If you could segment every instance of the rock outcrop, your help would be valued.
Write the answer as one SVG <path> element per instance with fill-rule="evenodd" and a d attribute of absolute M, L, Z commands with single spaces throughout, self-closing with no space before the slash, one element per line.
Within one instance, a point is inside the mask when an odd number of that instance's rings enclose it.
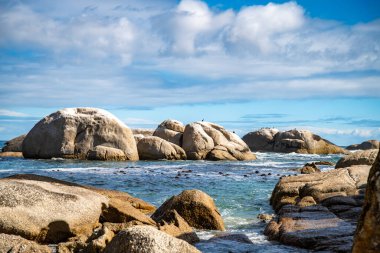
<path fill-rule="evenodd" d="M 369 141 L 365 141 L 359 144 L 354 144 L 346 147 L 347 150 L 362 150 L 375 149 L 379 149 L 380 147 L 380 142 L 377 140 L 367 140 Z"/>
<path fill-rule="evenodd" d="M 325 172 L 310 174 L 286 177 L 281 178 L 273 191 L 270 201 L 278 216 L 267 225 L 265 232 L 271 240 L 278 240 L 285 244 L 316 250 L 334 251 L 343 252 L 350 251 L 352 243 L 355 226 L 361 211 L 364 198 L 364 189 L 366 184 L 370 166 L 361 165 L 338 169 Z"/>
<path fill-rule="evenodd" d="M 185 127 L 182 123 L 176 120 L 173 120 L 170 119 L 163 121 L 157 128 L 154 132 L 153 135 L 175 144 L 179 146 L 182 146 L 182 142 L 183 134 Z"/>
<path fill-rule="evenodd" d="M 52 243 L 65 242 L 60 244 L 62 248 L 72 248 L 79 247 L 83 248 L 95 238 L 85 239 L 93 233 L 95 227 L 99 226 L 99 222 L 103 222 L 103 227 L 111 222 L 115 222 L 119 224 L 146 224 L 156 226 L 156 222 L 144 214 L 155 210 L 154 206 L 142 200 L 132 197 L 127 193 L 80 185 L 47 177 L 29 174 L 19 174 L 8 178 L 0 179 L 0 188 L 1 192 L 0 201 L 0 233 L 20 235 L 28 239 L 46 243 Z M 89 246 L 104 244 L 99 238 Z M 103 229 L 104 238 L 109 238 L 109 233 Z M 73 241 L 64 242 L 70 237 L 77 238 Z"/>
<path fill-rule="evenodd" d="M 138 154 L 136 144 L 131 130 L 123 123 L 114 116 L 108 112 L 100 109 L 90 108 L 67 108 L 51 114 L 47 116 L 37 123 L 27 135 L 23 141 L 22 150 L 24 157 L 29 158 L 44 158 L 48 159 L 54 157 L 70 158 L 87 159 L 90 151 L 93 157 L 93 152 L 98 153 L 97 146 L 102 146 L 101 150 L 104 151 L 106 147 L 120 150 L 125 156 L 125 160 L 138 160 Z M 104 154 L 95 155 L 96 158 L 104 158 Z M 109 151 L 106 152 L 112 153 L 111 157 L 115 156 L 115 150 Z M 121 156 L 116 155 L 117 159 Z"/>
<path fill-rule="evenodd" d="M 116 253 L 123 252 L 138 253 L 142 252 L 147 253 L 165 253 L 169 252 L 176 253 L 199 253 L 201 252 L 185 241 L 180 239 L 178 239 L 156 229 L 156 228 L 149 226 L 135 226 L 124 230 L 120 231 L 112 240 L 105 249 L 104 253 Z"/>
<path fill-rule="evenodd" d="M 295 130 L 297 129 L 282 132 L 275 129 L 264 128 L 257 131 L 249 133 L 242 138 L 248 144 L 249 148 L 253 151 L 276 152 L 289 153 L 294 152 L 298 153 L 313 154 L 334 154 L 347 153 L 347 151 L 320 137 L 307 130 Z"/>
<path fill-rule="evenodd" d="M 24 134 L 25 135 L 21 135 L 6 142 L 4 147 L 2 148 L 2 152 L 22 152 L 22 144 L 24 139 L 26 135 Z"/>
<path fill-rule="evenodd" d="M 23 156 L 22 152 L 0 152 L 0 157 L 11 157 L 22 158 Z"/>
<path fill-rule="evenodd" d="M 355 165 L 372 165 L 374 162 L 379 151 L 378 149 L 370 149 L 372 150 L 358 151 L 357 151 L 348 155 L 347 155 L 339 160 L 336 165 L 335 168 L 340 168 L 349 167 Z"/>
<path fill-rule="evenodd" d="M 363 211 L 359 220 L 355 235 L 355 238 L 352 253 L 367 252 L 380 252 L 380 185 L 380 155 L 379 153 L 369 173 L 366 190 L 365 197 L 365 202 L 363 207 Z"/>
<path fill-rule="evenodd" d="M 222 218 L 217 208 L 214 203 L 213 199 L 205 193 L 199 190 L 184 190 L 181 194 L 172 197 L 164 202 L 156 211 L 152 216 L 153 219 L 157 221 L 164 219 L 171 212 L 175 210 L 189 225 L 195 228 L 201 229 L 224 230 L 224 223 Z"/>
<path fill-rule="evenodd" d="M 0 234 L 0 252 L 5 253 L 51 253 L 52 251 L 48 246 L 44 245 L 40 245 L 32 241 L 27 240 L 19 236 L 12 235 L 6 234 Z"/>
<path fill-rule="evenodd" d="M 158 160 L 162 159 L 171 160 L 186 160 L 186 154 L 184 150 L 179 146 L 156 136 L 148 136 L 150 137 L 145 137 L 139 140 L 137 144 L 137 147 L 140 159 L 145 160 Z"/>
<path fill-rule="evenodd" d="M 188 159 L 197 160 L 205 159 L 214 160 L 253 160 L 257 157 L 252 153 L 248 147 L 236 134 L 229 132 L 219 125 L 207 122 L 195 122 L 190 124 L 186 125 L 183 136 L 183 144 L 182 146 L 187 155 Z"/>

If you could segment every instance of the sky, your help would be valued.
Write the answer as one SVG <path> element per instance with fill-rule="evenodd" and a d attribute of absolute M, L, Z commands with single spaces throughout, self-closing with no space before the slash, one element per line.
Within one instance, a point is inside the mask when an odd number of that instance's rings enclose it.
<path fill-rule="evenodd" d="M 172 118 L 187 123 L 204 119 L 221 125 L 241 136 L 262 127 L 274 127 L 282 130 L 295 129 L 308 129 L 339 145 L 348 145 L 370 139 L 380 139 L 380 0 L 302 0 L 296 1 L 236 0 L 232 1 L 222 0 L 150 0 L 104 1 L 82 0 L 53 1 L 47 0 L 0 0 L 0 140 L 6 140 L 28 132 L 42 117 L 66 107 L 96 107 L 108 110 L 132 128 L 154 128 L 165 119 Z"/>

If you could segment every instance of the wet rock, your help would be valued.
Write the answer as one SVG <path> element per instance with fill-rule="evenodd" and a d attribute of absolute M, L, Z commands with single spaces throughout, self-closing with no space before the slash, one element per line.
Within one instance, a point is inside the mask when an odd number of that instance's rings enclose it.
<path fill-rule="evenodd" d="M 9 253 L 51 253 L 52 251 L 48 246 L 44 245 L 40 245 L 35 242 L 27 240 L 19 236 L 7 234 L 0 233 L 0 252 Z"/>
<path fill-rule="evenodd" d="M 378 149 L 370 149 L 372 150 L 358 151 L 353 153 L 345 156 L 338 161 L 335 168 L 340 168 L 349 167 L 355 165 L 372 165 L 374 162 L 378 153 Z"/>
<path fill-rule="evenodd" d="M 355 236 L 355 240 L 352 252 L 356 253 L 363 252 L 380 252 L 380 215 L 379 217 L 380 209 L 380 155 L 378 154 L 377 158 L 373 164 L 368 177 L 367 186 L 365 196 L 365 201 L 363 209 L 356 231 Z"/>
<path fill-rule="evenodd" d="M 186 125 L 183 136 L 183 144 L 182 146 L 186 153 L 188 158 L 194 160 L 208 159 L 213 160 L 252 160 L 256 159 L 255 155 L 251 152 L 246 144 L 235 134 L 227 131 L 222 126 L 207 122 L 195 122 L 190 124 Z"/>
<path fill-rule="evenodd" d="M 4 147 L 2 148 L 2 152 L 22 152 L 22 144 L 24 139 L 26 135 L 24 134 L 25 135 L 21 135 L 6 142 L 5 143 Z"/>
<path fill-rule="evenodd" d="M 22 151 L 25 158 L 40 158 L 49 159 L 53 157 L 87 159 L 88 152 L 100 145 L 107 147 L 118 149 L 124 152 L 126 160 L 139 160 L 136 144 L 132 132 L 127 126 L 114 116 L 108 112 L 100 109 L 90 108 L 67 108 L 53 113 L 39 121 L 30 131 L 25 138 L 22 145 Z"/>
<path fill-rule="evenodd" d="M 258 215 L 257 214 L 257 218 L 263 221 L 268 221 L 273 220 L 271 219 L 275 216 L 272 214 L 268 214 L 262 213 Z"/>
<path fill-rule="evenodd" d="M 247 235 L 243 234 L 227 233 L 220 233 L 218 234 L 208 240 L 211 241 L 217 241 L 221 240 L 232 241 L 247 244 L 253 244 L 253 242 L 249 239 Z"/>
<path fill-rule="evenodd" d="M 118 233 L 108 245 L 105 249 L 104 253 L 117 253 L 121 252 L 138 253 L 142 252 L 149 253 L 165 253 L 169 252 L 176 253 L 197 253 L 201 252 L 185 241 L 171 236 L 154 228 L 150 226 L 134 226 Z"/>
<path fill-rule="evenodd" d="M 157 160 L 161 159 L 172 160 L 186 160 L 186 154 L 184 150 L 179 146 L 160 138 L 156 136 L 149 136 L 151 137 L 146 137 L 140 140 L 137 145 L 138 150 L 140 159 L 149 160 Z"/>
<path fill-rule="evenodd" d="M 379 149 L 380 145 L 380 142 L 377 140 L 367 140 L 369 141 L 365 141 L 360 144 L 355 144 L 351 145 L 346 148 L 348 150 L 364 150 L 375 149 Z"/>
<path fill-rule="evenodd" d="M 174 210 L 191 226 L 196 228 L 203 229 L 224 230 L 224 223 L 222 218 L 211 197 L 205 193 L 199 190 L 184 190 L 181 194 L 172 197 L 164 202 L 156 211 L 151 217 L 155 220 L 160 220 L 167 215 L 167 213 Z"/>

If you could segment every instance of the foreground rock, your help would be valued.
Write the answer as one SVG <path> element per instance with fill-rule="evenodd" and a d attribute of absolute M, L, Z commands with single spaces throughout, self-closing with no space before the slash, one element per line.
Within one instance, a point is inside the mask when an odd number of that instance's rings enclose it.
<path fill-rule="evenodd" d="M 52 252 L 50 248 L 48 246 L 44 245 L 40 245 L 32 241 L 27 240 L 19 236 L 12 235 L 6 234 L 0 234 L 0 252 L 9 253 L 50 253 Z"/>
<path fill-rule="evenodd" d="M 224 223 L 222 218 L 214 203 L 213 199 L 205 193 L 199 190 L 184 190 L 181 194 L 172 197 L 164 202 L 156 211 L 152 216 L 153 220 L 159 221 L 163 219 L 171 212 L 175 210 L 189 225 L 195 228 L 201 229 L 224 230 Z"/>
<path fill-rule="evenodd" d="M 17 137 L 6 142 L 4 147 L 2 148 L 2 152 L 22 152 L 22 144 L 24 139 L 26 135 L 25 134 Z"/>
<path fill-rule="evenodd" d="M 0 233 L 15 234 L 31 240 L 47 243 L 57 243 L 66 241 L 69 237 L 86 238 L 92 234 L 94 229 L 99 226 L 99 221 L 104 222 L 117 222 L 121 223 L 136 222 L 143 224 L 156 225 L 154 221 L 133 206 L 152 211 L 154 207 L 143 201 L 132 197 L 126 193 L 83 186 L 51 178 L 34 175 L 16 175 L 12 177 L 6 178 L 0 180 L 0 192 L 2 193 L 0 197 Z"/>
<path fill-rule="evenodd" d="M 154 132 L 153 135 L 175 144 L 179 146 L 182 146 L 182 140 L 185 127 L 182 123 L 176 120 L 173 120 L 170 119 L 163 121 Z"/>
<path fill-rule="evenodd" d="M 339 160 L 336 165 L 336 168 L 340 168 L 349 167 L 355 165 L 372 165 L 374 162 L 378 153 L 378 149 L 370 149 L 372 150 L 358 151 L 351 154 L 347 155 Z"/>
<path fill-rule="evenodd" d="M 379 153 L 369 173 L 365 197 L 365 201 L 362 213 L 356 230 L 355 239 L 352 252 L 356 253 L 363 252 L 380 252 L 380 215 L 379 217 L 380 209 L 380 156 Z"/>
<path fill-rule="evenodd" d="M 273 152 L 291 153 L 292 152 L 310 154 L 334 154 L 347 153 L 347 151 L 311 132 L 306 130 L 297 130 L 295 129 L 283 132 L 273 129 L 264 128 L 257 131 L 249 133 L 242 138 L 244 140 L 252 151 Z"/>
<path fill-rule="evenodd" d="M 138 253 L 142 252 L 149 253 L 165 253 L 169 252 L 176 253 L 197 253 L 201 252 L 194 247 L 183 240 L 173 237 L 150 226 L 134 226 L 118 233 L 108 245 L 105 249 L 105 253 L 116 253 L 123 252 Z"/>
<path fill-rule="evenodd" d="M 138 160 L 138 156 L 136 144 L 131 130 L 113 115 L 104 110 L 92 108 L 67 108 L 51 114 L 43 119 L 34 126 L 32 130 L 28 133 L 23 142 L 22 149 L 24 157 L 29 158 L 44 158 L 48 159 L 54 157 L 70 158 L 87 159 L 90 151 L 92 158 L 95 151 L 95 158 L 113 159 L 115 157 L 120 158 L 120 154 L 124 153 L 123 160 Z M 111 153 L 111 156 L 102 155 L 102 152 Z M 100 150 L 96 146 L 101 146 Z M 115 149 L 120 150 L 116 152 Z"/>
<path fill-rule="evenodd" d="M 183 148 L 186 152 L 188 158 L 194 160 L 208 159 L 211 160 L 253 160 L 257 157 L 252 153 L 248 147 L 236 134 L 229 132 L 222 127 L 213 123 L 203 122 L 197 122 L 186 125 L 183 136 Z"/>
<path fill-rule="evenodd" d="M 273 191 L 270 201 L 278 216 L 267 225 L 265 232 L 271 240 L 278 240 L 285 244 L 316 250 L 321 250 L 343 252 L 348 252 L 351 248 L 355 227 L 362 208 L 364 197 L 364 189 L 366 184 L 370 166 L 363 165 L 331 170 L 332 171 L 297 176 L 285 177 L 280 180 Z"/>
<path fill-rule="evenodd" d="M 184 150 L 179 146 L 156 136 L 148 136 L 150 137 L 145 137 L 139 140 L 137 144 L 138 152 L 141 160 L 158 160 L 162 159 L 171 160 L 186 160 L 186 154 Z"/>
<path fill-rule="evenodd" d="M 375 149 L 379 149 L 380 147 L 380 142 L 377 140 L 367 140 L 369 141 L 365 141 L 360 144 L 354 144 L 347 147 L 345 148 L 348 150 L 364 150 Z"/>

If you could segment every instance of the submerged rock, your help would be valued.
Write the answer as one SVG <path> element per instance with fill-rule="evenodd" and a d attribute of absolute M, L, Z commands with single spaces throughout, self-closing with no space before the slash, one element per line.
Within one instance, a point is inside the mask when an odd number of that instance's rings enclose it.
<path fill-rule="evenodd" d="M 158 128 L 154 131 L 153 135 L 175 144 L 181 147 L 182 146 L 182 142 L 183 134 L 185 127 L 182 123 L 176 120 L 169 119 L 164 121 L 157 127 Z"/>
<path fill-rule="evenodd" d="M 380 153 L 378 155 L 369 173 L 369 174 L 365 196 L 365 201 L 363 209 L 356 231 L 354 243 L 352 253 L 367 252 L 380 252 L 380 215 L 379 217 L 380 209 Z"/>
<path fill-rule="evenodd" d="M 2 149 L 2 152 L 22 152 L 22 145 L 23 141 L 26 136 L 25 134 L 23 135 L 21 135 L 6 142 L 5 141 L 5 145 Z"/>
<path fill-rule="evenodd" d="M 354 144 L 347 147 L 345 148 L 348 150 L 364 150 L 375 149 L 379 149 L 380 147 L 380 142 L 377 140 L 367 140 L 369 141 L 365 141 L 360 144 Z"/>
<path fill-rule="evenodd" d="M 156 229 L 156 228 L 149 226 L 134 226 L 118 233 L 107 246 L 104 252 L 107 253 L 119 253 L 121 252 L 138 253 L 142 252 L 147 253 L 165 253 L 169 252 L 174 253 L 201 253 L 196 248 L 185 241 L 180 239 L 178 239 Z"/>
<path fill-rule="evenodd" d="M 347 155 L 339 160 L 336 165 L 335 168 L 340 168 L 349 167 L 355 165 L 372 165 L 374 162 L 379 151 L 378 149 L 370 149 L 372 150 L 358 151 L 351 154 Z"/>
<path fill-rule="evenodd" d="M 186 152 L 188 158 L 194 160 L 208 159 L 215 160 L 253 160 L 257 157 L 252 153 L 248 147 L 236 134 L 229 132 L 219 125 L 207 122 L 195 122 L 190 124 L 186 125 L 183 137 L 183 148 Z"/>
<path fill-rule="evenodd" d="M 321 154 L 334 154 L 347 153 L 347 151 L 311 132 L 306 130 L 297 130 L 295 129 L 282 132 L 275 129 L 270 129 L 264 128 L 255 132 L 251 132 L 244 136 L 243 139 L 248 145 L 252 151 L 277 152 L 289 153 L 294 152 L 298 153 Z"/>
<path fill-rule="evenodd" d="M 120 157 L 120 152 L 124 152 L 125 160 L 138 160 L 138 154 L 136 144 L 131 130 L 123 123 L 114 116 L 108 112 L 100 109 L 90 108 L 67 108 L 51 114 L 47 116 L 37 123 L 24 139 L 22 149 L 24 157 L 29 158 L 43 158 L 48 159 L 54 157 L 69 158 L 88 159 L 88 151 L 95 150 L 97 146 L 102 146 L 101 150 L 106 149 L 103 147 L 112 148 L 111 157 Z M 103 155 L 95 155 L 96 158 L 108 158 Z M 114 149 L 121 150 L 116 152 Z"/>
<path fill-rule="evenodd" d="M 201 229 L 224 230 L 224 223 L 222 218 L 217 208 L 214 203 L 213 199 L 205 193 L 199 190 L 184 190 L 181 194 L 172 197 L 164 202 L 156 211 L 151 217 L 155 220 L 161 220 L 174 210 L 191 226 L 196 228 Z"/>
<path fill-rule="evenodd" d="M 156 136 L 151 136 L 149 137 L 145 137 L 138 141 L 137 146 L 140 158 L 140 159 L 145 160 L 158 160 L 162 159 L 171 160 L 186 160 L 186 154 L 184 150 L 180 147 L 172 143 L 160 138 Z"/>

